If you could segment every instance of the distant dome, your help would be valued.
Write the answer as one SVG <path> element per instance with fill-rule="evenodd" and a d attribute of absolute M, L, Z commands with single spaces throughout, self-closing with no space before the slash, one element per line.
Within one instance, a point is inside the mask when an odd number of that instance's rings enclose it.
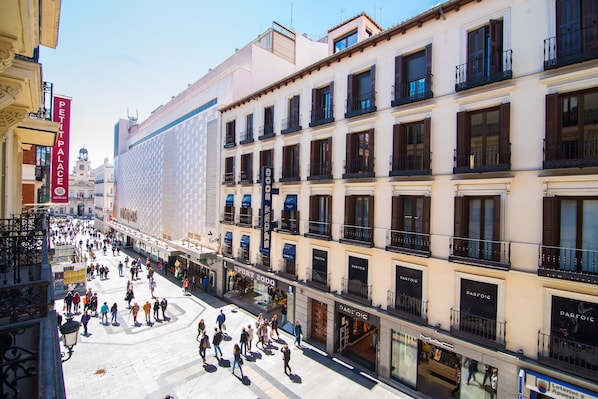
<path fill-rule="evenodd" d="M 79 151 L 79 153 L 86 153 L 86 154 L 88 153 L 87 149 L 83 148 L 82 147 Z"/>

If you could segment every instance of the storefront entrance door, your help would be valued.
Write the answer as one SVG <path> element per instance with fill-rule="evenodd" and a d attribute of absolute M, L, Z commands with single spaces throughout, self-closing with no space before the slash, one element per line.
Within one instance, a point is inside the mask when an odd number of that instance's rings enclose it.
<path fill-rule="evenodd" d="M 326 346 L 327 316 L 327 304 L 314 300 L 312 300 L 311 323 L 311 339 Z"/>

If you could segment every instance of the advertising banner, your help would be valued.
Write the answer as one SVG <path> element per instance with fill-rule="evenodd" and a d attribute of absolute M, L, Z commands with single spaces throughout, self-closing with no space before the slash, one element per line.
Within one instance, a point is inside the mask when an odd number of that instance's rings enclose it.
<path fill-rule="evenodd" d="M 68 171 L 69 147 L 70 125 L 71 99 L 66 97 L 54 96 L 53 109 L 53 121 L 57 122 L 60 124 L 56 141 L 52 151 L 51 174 L 51 201 L 54 203 L 68 203 Z"/>

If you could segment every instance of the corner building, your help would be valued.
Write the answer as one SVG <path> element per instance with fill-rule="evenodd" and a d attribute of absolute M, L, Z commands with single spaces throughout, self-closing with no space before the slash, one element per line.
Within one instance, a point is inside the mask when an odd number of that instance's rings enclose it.
<path fill-rule="evenodd" d="M 598 153 L 595 146 L 598 123 L 598 30 L 596 2 L 537 0 L 486 1 L 450 0 L 383 31 L 364 13 L 328 31 L 329 56 L 221 109 L 222 148 L 221 153 L 220 228 L 225 279 L 220 282 L 227 298 L 257 312 L 280 315 L 286 303 L 286 330 L 299 320 L 307 340 L 328 353 L 395 385 L 435 397 L 450 397 L 458 368 L 461 372 L 460 395 L 473 398 L 552 397 L 598 397 L 598 218 Z M 261 251 L 261 169 L 271 166 L 277 192 L 271 204 L 276 224 L 268 251 Z"/>

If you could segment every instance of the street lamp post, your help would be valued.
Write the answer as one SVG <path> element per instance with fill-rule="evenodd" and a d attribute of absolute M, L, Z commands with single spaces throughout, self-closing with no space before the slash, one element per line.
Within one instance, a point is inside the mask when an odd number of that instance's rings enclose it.
<path fill-rule="evenodd" d="M 66 322 L 59 327 L 59 329 L 62 335 L 63 343 L 64 347 L 67 349 L 68 353 L 61 352 L 62 363 L 69 360 L 72 355 L 73 347 L 77 344 L 78 336 L 78 332 L 80 327 L 80 323 L 72 319 L 72 317 L 69 317 Z"/>

